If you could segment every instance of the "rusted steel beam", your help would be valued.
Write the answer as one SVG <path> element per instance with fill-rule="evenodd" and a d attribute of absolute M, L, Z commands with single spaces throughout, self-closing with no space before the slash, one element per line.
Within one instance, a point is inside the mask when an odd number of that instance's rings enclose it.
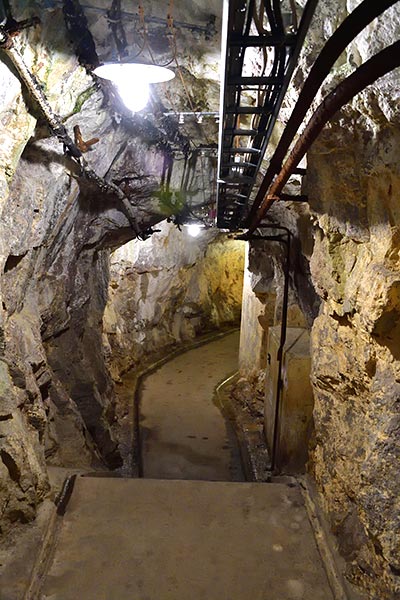
<path fill-rule="evenodd" d="M 304 84 L 298 99 L 276 149 L 272 157 L 249 214 L 248 222 L 252 222 L 259 207 L 272 182 L 274 177 L 279 171 L 292 141 L 298 130 L 318 90 L 336 61 L 352 40 L 373 20 L 399 0 L 381 0 L 377 3 L 370 0 L 364 0 L 342 23 L 327 42 L 315 62 Z"/>
<path fill-rule="evenodd" d="M 249 233 L 255 230 L 272 204 L 279 196 L 283 188 L 297 166 L 326 124 L 335 114 L 341 108 L 357 94 L 365 88 L 387 73 L 400 66 L 400 41 L 397 41 L 368 60 L 353 73 L 339 84 L 321 103 L 309 121 L 304 131 L 298 140 L 277 177 L 269 189 L 267 195 L 258 210 L 248 229 Z"/>

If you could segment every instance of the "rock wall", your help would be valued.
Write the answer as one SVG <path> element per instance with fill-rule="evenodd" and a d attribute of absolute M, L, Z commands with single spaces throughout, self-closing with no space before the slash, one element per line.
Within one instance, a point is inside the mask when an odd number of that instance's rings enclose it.
<path fill-rule="evenodd" d="M 0 529 L 6 533 L 12 524 L 33 519 L 37 506 L 48 490 L 46 463 L 78 468 L 117 466 L 121 461 L 115 434 L 115 399 L 112 380 L 107 370 L 102 343 L 102 317 L 107 298 L 109 252 L 136 236 L 119 198 L 81 175 L 78 166 L 50 133 L 35 104 L 22 86 L 8 59 L 2 54 L 0 64 L 0 120 L 2 124 L 0 151 L 0 331 L 0 476 Z M 163 218 L 158 195 L 165 159 L 167 133 L 154 122 L 116 117 L 106 104 L 99 87 L 78 63 L 70 48 L 60 7 L 42 13 L 42 26 L 23 33 L 15 42 L 29 67 L 39 78 L 54 110 L 60 114 L 69 132 L 79 123 L 84 140 L 96 136 L 101 140 L 85 156 L 90 168 L 109 181 L 121 183 L 129 198 L 139 229 L 145 230 Z M 25 6 L 16 7 L 16 16 L 23 19 Z M 174 171 L 174 177 L 182 178 L 179 168 Z M 175 132 L 175 143 L 180 144 L 180 136 Z"/>
<path fill-rule="evenodd" d="M 274 241 L 256 241 L 249 242 L 246 253 L 246 265 L 244 278 L 239 361 L 239 369 L 242 376 L 250 380 L 258 378 L 260 371 L 264 372 L 267 364 L 267 343 L 269 327 L 282 324 L 283 295 L 285 278 L 284 274 L 287 258 L 287 247 L 285 243 Z M 285 226 L 290 232 L 289 270 L 287 316 L 286 322 L 288 327 L 310 327 L 318 312 L 320 302 L 311 283 L 309 259 L 313 244 L 309 211 L 305 205 L 288 207 L 274 207 L 269 214 L 271 229 L 262 230 L 263 235 L 278 236 L 283 233 L 283 240 L 287 239 L 285 231 L 279 228 L 280 224 Z"/>
<path fill-rule="evenodd" d="M 271 259 L 264 252 L 258 243 L 258 248 L 253 248 L 253 254 L 247 244 L 242 303 L 242 312 L 239 354 L 239 369 L 241 376 L 251 379 L 261 371 L 265 370 L 266 362 L 266 339 L 268 328 L 274 321 L 276 294 L 273 283 L 274 277 L 274 271 Z M 261 272 L 253 267 L 250 259 L 254 256 L 263 260 L 263 268 Z"/>
<path fill-rule="evenodd" d="M 121 374 L 131 368 L 138 368 L 146 357 L 159 354 L 166 348 L 191 339 L 198 333 L 230 324 L 234 325 L 239 322 L 241 307 L 244 261 L 244 243 L 204 230 L 197 238 L 189 237 L 185 226 L 180 232 L 174 225 L 164 222 L 157 226 L 160 231 L 144 242 L 137 240 L 130 242 L 113 253 L 111 259 L 111 273 L 108 300 L 104 316 L 104 341 L 107 351 L 109 368 L 117 381 Z"/>
<path fill-rule="evenodd" d="M 36 507 L 48 489 L 45 459 L 58 456 L 60 449 L 58 432 L 61 421 L 65 422 L 65 433 L 81 455 L 80 463 L 90 464 L 92 443 L 83 434 L 85 426 L 76 406 L 49 365 L 42 339 L 42 328 L 46 328 L 46 319 L 66 323 L 66 309 L 63 320 L 60 314 L 54 314 L 51 305 L 57 293 L 54 274 L 49 276 L 48 292 L 33 289 L 34 277 L 43 278 L 51 261 L 44 266 L 45 256 L 53 245 L 53 257 L 57 250 L 54 246 L 63 216 L 71 229 L 77 214 L 77 186 L 67 173 L 67 161 L 57 143 L 39 138 L 47 135 L 37 124 L 37 114 L 28 108 L 21 93 L 21 85 L 6 60 L 0 63 L 0 107 L 2 124 L 0 158 L 1 224 L 0 237 L 1 261 L 1 372 L 0 465 L 1 473 L 0 496 L 0 527 L 6 532 L 12 522 L 29 520 L 35 516 Z M 73 96 L 87 88 L 88 84 L 82 72 L 72 75 L 77 64 L 56 52 L 53 57 L 55 81 L 50 73 L 39 69 L 45 84 L 51 86 L 58 100 L 62 93 L 65 113 L 73 110 Z M 35 43 L 35 53 L 25 40 L 17 43 L 29 66 L 50 51 L 37 31 L 31 33 L 30 41 Z M 63 212 L 65 199 L 74 209 L 69 217 Z M 27 146 L 29 138 L 37 132 L 38 139 Z M 65 73 L 60 89 L 60 72 Z M 62 107 L 56 101 L 56 111 Z M 43 300 L 39 306 L 40 295 Z"/>
<path fill-rule="evenodd" d="M 48 487 L 46 462 L 67 466 L 118 465 L 120 458 L 114 433 L 115 413 L 113 382 L 105 364 L 108 359 L 114 379 L 149 352 L 191 336 L 209 324 L 216 325 L 237 318 L 242 251 L 217 239 L 206 246 L 197 242 L 184 246 L 178 232 L 163 225 L 161 235 L 122 249 L 113 256 L 109 289 L 109 252 L 136 237 L 117 198 L 78 176 L 78 169 L 49 131 L 7 60 L 0 63 L 0 295 L 0 528 L 6 532 L 14 522 L 31 520 Z M 348 578 L 362 586 L 373 600 L 394 600 L 400 597 L 399 482 L 400 428 L 399 405 L 400 357 L 400 239 L 399 222 L 400 169 L 398 155 L 400 141 L 399 80 L 398 70 L 367 89 L 335 117 L 308 154 L 307 189 L 315 237 L 314 248 L 310 242 L 308 216 L 293 208 L 270 215 L 293 231 L 291 294 L 294 318 L 313 319 L 318 305 L 309 288 L 308 261 L 311 254 L 312 281 L 322 304 L 312 329 L 312 377 L 315 399 L 315 436 L 310 465 L 342 551 L 348 562 Z M 61 114 L 69 131 L 79 123 L 85 139 L 96 136 L 101 139 L 86 156 L 90 166 L 110 181 L 117 181 L 131 197 L 140 228 L 146 228 L 164 218 L 157 199 L 165 160 L 165 140 L 172 132 L 149 121 L 116 119 L 105 105 L 101 92 L 70 52 L 60 9 L 42 12 L 42 27 L 23 33 L 17 43 L 28 65 L 37 74 L 55 110 Z M 398 36 L 400 21 L 396 6 L 366 29 L 342 56 L 324 85 L 326 91 L 369 56 Z M 290 111 L 305 72 L 324 41 L 358 1 L 328 0 L 320 5 L 283 114 Z M 261 301 L 260 313 L 252 315 L 267 326 L 265 300 L 270 291 L 271 265 L 265 266 L 266 288 L 260 288 L 259 265 L 246 291 L 250 305 Z M 273 257 L 275 289 L 282 287 L 282 259 Z M 263 357 L 251 342 L 246 353 L 247 367 Z M 104 351 L 102 336 L 103 312 L 106 306 Z M 183 180 L 178 168 L 173 174 L 172 182 Z M 21 2 L 17 18 L 24 18 L 25 3 Z M 279 322 L 279 302 L 274 310 L 274 323 Z M 228 269 L 233 254 L 237 268 Z"/>
<path fill-rule="evenodd" d="M 313 280 L 323 303 L 321 314 L 313 326 L 312 339 L 316 442 L 312 455 L 314 473 L 344 554 L 349 561 L 349 577 L 369 589 L 373 598 L 400 598 L 399 480 L 397 467 L 400 455 L 399 374 L 400 365 L 399 292 L 400 286 L 399 255 L 399 216 L 400 172 L 398 156 L 399 128 L 392 122 L 374 122 L 360 113 L 355 124 L 354 117 L 342 116 L 317 144 L 309 156 L 311 206 L 318 216 L 318 228 L 314 253 L 311 262 Z"/>
<path fill-rule="evenodd" d="M 337 537 L 339 550 L 347 561 L 346 577 L 373 600 L 395 600 L 400 598 L 400 479 L 398 473 L 400 450 L 399 374 L 400 348 L 400 242 L 399 229 L 400 163 L 399 159 L 400 129 L 399 94 L 400 74 L 397 70 L 381 79 L 360 94 L 337 114 L 325 128 L 307 156 L 307 179 L 302 188 L 309 196 L 309 210 L 301 215 L 295 206 L 277 207 L 269 213 L 271 221 L 290 227 L 297 250 L 292 254 L 291 296 L 302 310 L 306 323 L 312 326 L 312 382 L 315 400 L 314 416 L 315 430 L 308 468 L 315 478 L 322 503 Z M 399 11 L 395 6 L 365 29 L 338 60 L 314 102 L 315 108 L 324 94 L 368 58 L 395 40 L 400 32 Z M 255 343 L 243 341 L 247 360 L 242 363 L 244 373 L 249 377 L 252 357 L 255 365 L 262 358 L 261 325 L 264 313 L 271 314 L 274 292 L 279 299 L 281 285 L 277 261 L 262 250 L 258 260 L 265 278 L 270 306 L 266 310 L 257 291 L 257 280 L 263 281 L 256 263 L 245 277 L 254 284 L 247 287 L 242 320 L 248 330 L 261 332 Z M 308 43 L 305 48 L 281 117 L 288 116 L 309 66 L 326 40 L 345 17 L 359 2 L 343 2 L 319 2 Z M 311 282 L 319 298 L 317 302 L 307 288 Z M 248 303 L 257 308 L 256 312 L 245 308 Z M 272 278 L 270 264 L 276 264 Z M 301 253 L 303 267 L 297 263 Z M 310 260 L 311 274 L 305 264 Z"/>
<path fill-rule="evenodd" d="M 321 498 L 338 538 L 340 550 L 348 561 L 347 576 L 352 582 L 362 586 L 370 598 L 377 600 L 400 598 L 400 484 L 398 469 L 400 453 L 399 374 L 399 287 L 399 225 L 400 165 L 398 151 L 400 139 L 400 116 L 398 100 L 400 75 L 398 70 L 383 78 L 359 95 L 332 120 L 308 155 L 307 188 L 316 225 L 314 250 L 311 260 L 312 281 L 322 301 L 321 313 L 312 327 L 312 377 L 315 399 L 315 444 L 311 456 L 311 467 L 321 494 Z M 348 49 L 327 82 L 328 87 L 399 36 L 400 22 L 398 10 L 394 7 L 367 28 Z M 320 32 L 329 32 L 333 15 L 328 11 L 319 15 Z M 331 7 L 341 17 L 357 3 L 342 3 Z"/>

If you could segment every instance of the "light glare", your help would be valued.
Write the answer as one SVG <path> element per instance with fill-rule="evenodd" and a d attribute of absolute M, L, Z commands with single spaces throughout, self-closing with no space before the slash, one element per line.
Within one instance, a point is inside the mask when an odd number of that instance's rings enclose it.
<path fill-rule="evenodd" d="M 133 82 L 144 81 L 148 83 L 158 83 L 168 81 L 175 77 L 175 73 L 169 69 L 155 65 L 149 65 L 137 63 L 107 63 L 98 67 L 93 71 L 97 76 L 111 81 L 117 84 L 121 81 L 129 79 Z"/>
<path fill-rule="evenodd" d="M 150 91 L 149 84 L 144 82 L 140 83 L 140 84 L 128 81 L 117 83 L 117 89 L 120 97 L 126 107 L 134 113 L 138 112 L 146 106 L 149 99 Z"/>
<path fill-rule="evenodd" d="M 190 224 L 187 226 L 188 230 L 188 234 L 192 237 L 198 237 L 201 231 L 201 226 L 197 224 Z"/>

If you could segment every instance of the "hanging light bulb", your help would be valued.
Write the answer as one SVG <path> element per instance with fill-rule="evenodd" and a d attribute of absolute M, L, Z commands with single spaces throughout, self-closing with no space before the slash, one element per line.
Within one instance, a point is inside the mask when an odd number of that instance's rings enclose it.
<path fill-rule="evenodd" d="M 200 234 L 203 227 L 200 224 L 196 223 L 191 223 L 187 225 L 187 229 L 188 233 L 191 237 L 198 237 Z"/>
<path fill-rule="evenodd" d="M 150 89 L 149 84 L 145 82 L 141 82 L 140 85 L 135 86 L 134 92 L 132 89 L 132 84 L 128 81 L 121 81 L 116 84 L 116 86 L 120 97 L 124 104 L 131 112 L 135 113 L 141 111 L 147 104 L 150 94 Z"/>
<path fill-rule="evenodd" d="M 98 77 L 109 80 L 115 84 L 121 99 L 124 103 L 126 107 L 134 113 L 138 112 L 144 108 L 148 102 L 150 91 L 150 84 L 168 81 L 175 77 L 174 72 L 164 67 L 137 63 L 108 63 L 98 67 L 93 71 Z"/>

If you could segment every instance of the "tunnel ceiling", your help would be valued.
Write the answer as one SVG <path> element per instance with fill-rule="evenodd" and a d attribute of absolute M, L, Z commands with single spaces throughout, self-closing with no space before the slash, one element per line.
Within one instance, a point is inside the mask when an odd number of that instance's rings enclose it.
<path fill-rule="evenodd" d="M 124 107 L 113 86 L 93 75 L 96 85 L 102 88 L 106 104 L 117 121 L 133 122 L 133 131 L 140 131 L 144 140 L 152 128 L 163 132 L 157 147 L 168 149 L 161 172 L 161 189 L 156 193 L 161 201 L 171 202 L 172 171 L 179 171 L 173 182 L 175 191 L 172 200 L 187 206 L 176 220 L 199 216 L 212 225 L 216 215 L 218 227 L 234 230 L 245 227 L 253 231 L 274 200 L 308 201 L 302 193 L 292 196 L 284 186 L 294 174 L 299 185 L 306 170 L 300 162 L 305 156 L 304 150 L 281 177 L 280 170 L 286 155 L 318 90 L 330 69 L 352 39 L 377 16 L 393 4 L 395 0 L 386 0 L 377 7 L 362 1 L 329 39 L 330 58 L 316 68 L 318 85 L 311 81 L 296 108 L 281 141 L 272 139 L 276 122 L 304 43 L 318 0 L 299 1 L 289 0 L 233 0 L 228 3 L 223 23 L 222 2 L 201 1 L 188 3 L 182 1 L 130 3 L 119 0 L 40 0 L 28 6 L 3 0 L 3 13 L 0 18 L 13 37 L 21 28 L 39 25 L 36 19 L 42 20 L 42 35 L 46 36 L 53 13 L 62 11 L 69 42 L 56 51 L 76 56 L 90 74 L 99 64 L 118 61 L 133 61 L 167 66 L 175 72 L 175 79 L 170 83 L 153 85 L 149 105 L 141 112 L 133 115 Z M 394 46 L 381 60 L 384 67 L 358 87 L 358 91 L 398 65 Z M 78 158 L 78 152 L 69 141 L 60 121 L 53 130 L 73 157 Z M 75 124 L 75 143 L 85 151 L 99 139 L 94 130 L 92 139 L 84 140 Z M 135 230 L 133 209 L 128 200 L 125 205 L 127 216 Z M 269 188 L 277 174 L 281 184 L 272 193 Z M 343 104 L 333 104 L 336 110 L 345 103 L 347 80 L 343 82 Z M 279 141 L 280 151 L 275 157 L 270 149 Z M 317 129 L 321 130 L 326 120 L 320 115 Z M 267 172 L 261 187 L 256 194 L 261 179 L 260 174 Z M 373 73 L 372 63 L 363 70 Z M 362 78 L 355 72 L 354 83 Z M 122 195 L 114 186 L 113 192 Z M 220 104 L 220 80 L 222 87 Z"/>
<path fill-rule="evenodd" d="M 187 3 L 183 1 L 130 3 L 119 0 L 79 2 L 75 0 L 55 0 L 51 7 L 62 6 L 71 41 L 82 63 L 92 68 L 98 63 L 119 61 L 126 62 L 132 61 L 167 66 L 175 72 L 175 80 L 170 84 L 153 86 L 152 91 L 153 98 L 148 110 L 142 113 L 160 110 L 169 116 L 184 120 L 182 129 L 195 143 L 216 144 L 216 126 L 219 103 L 218 90 L 220 50 L 221 6 L 218 2 L 195 2 Z M 212 113 L 207 120 L 201 119 L 202 113 Z M 193 121 L 202 127 L 192 128 Z"/>
<path fill-rule="evenodd" d="M 89 75 L 97 65 L 111 61 L 133 61 L 167 66 L 175 72 L 175 78 L 171 83 L 152 85 L 150 101 L 143 111 L 134 115 L 125 108 L 112 84 L 93 76 L 95 88 L 103 92 L 102 108 L 108 111 L 116 128 L 120 124 L 132 141 L 136 137 L 159 154 L 165 165 L 156 167 L 158 181 L 149 192 L 159 204 L 167 204 L 166 215 L 182 205 L 189 207 L 189 213 L 195 208 L 199 209 L 195 215 L 213 218 L 212 205 L 215 201 L 219 110 L 219 70 L 221 35 L 222 4 L 218 2 L 187 2 L 182 1 L 133 3 L 115 1 L 40 0 L 32 3 L 4 0 L 0 4 L 0 21 L 12 35 L 32 73 L 38 78 L 37 91 L 57 110 L 63 102 L 54 102 L 53 91 L 45 84 L 47 73 L 53 73 L 54 57 L 63 56 L 64 63 L 78 59 Z M 70 137 L 74 126 L 75 142 L 79 142 L 96 169 L 96 146 L 91 147 L 87 142 L 107 143 L 101 136 L 101 131 L 95 127 L 88 132 L 84 122 L 93 124 L 93 114 L 86 116 L 89 104 L 81 93 L 76 99 L 75 110 L 79 110 L 85 135 L 75 131 L 76 124 L 66 121 L 66 114 L 60 114 L 59 131 L 65 123 Z M 139 199 L 135 203 L 127 182 L 131 181 L 136 164 L 129 166 L 128 156 L 123 167 L 119 169 L 116 185 L 129 197 L 125 212 L 132 224 Z M 49 63 L 35 65 L 27 55 L 26 42 L 34 54 L 38 41 L 40 46 L 45 45 Z M 78 154 L 66 136 L 61 135 L 52 128 L 69 155 Z M 52 28 L 52 22 L 60 23 L 60 14 L 65 30 L 56 32 Z M 123 196 L 116 188 L 107 191 Z M 21 36 L 13 36 L 26 26 Z M 135 179 L 143 179 L 144 174 L 139 173 Z M 93 95 L 93 90 L 88 88 L 87 96 Z M 60 72 L 60 80 L 68 76 Z M 119 163 L 123 162 L 120 156 L 115 158 Z M 30 105 L 35 105 L 35 98 L 31 99 Z"/>
<path fill-rule="evenodd" d="M 222 2 L 204 0 L 188 3 L 183 0 L 164 2 L 150 1 L 134 4 L 120 0 L 38 0 L 25 11 L 17 1 L 3 0 L 4 20 L 9 28 L 15 19 L 38 17 L 42 22 L 42 36 L 46 37 L 53 13 L 62 13 L 70 44 L 56 50 L 76 56 L 89 73 L 100 64 L 119 61 L 133 61 L 167 66 L 176 73 L 172 82 L 152 86 L 151 100 L 145 110 L 133 115 L 125 108 L 113 86 L 93 75 L 95 82 L 102 88 L 107 106 L 117 121 L 122 119 L 144 134 L 155 127 L 162 130 L 168 150 L 161 176 L 161 202 L 171 195 L 170 189 L 184 190 L 186 208 L 176 221 L 199 217 L 212 225 L 217 215 L 217 227 L 234 230 L 244 225 L 259 172 L 265 170 L 264 156 L 317 1 L 302 2 L 269 0 L 265 3 L 252 0 L 235 0 L 231 2 L 223 25 Z M 79 130 L 75 136 L 86 152 L 87 141 L 98 140 L 98 132 L 92 131 L 93 137 L 84 141 Z M 133 212 L 127 203 L 127 216 L 136 230 Z M 225 39 L 221 61 L 221 36 Z M 74 148 L 66 142 L 69 152 L 74 154 Z M 123 181 L 124 174 L 119 173 L 119 181 Z"/>

